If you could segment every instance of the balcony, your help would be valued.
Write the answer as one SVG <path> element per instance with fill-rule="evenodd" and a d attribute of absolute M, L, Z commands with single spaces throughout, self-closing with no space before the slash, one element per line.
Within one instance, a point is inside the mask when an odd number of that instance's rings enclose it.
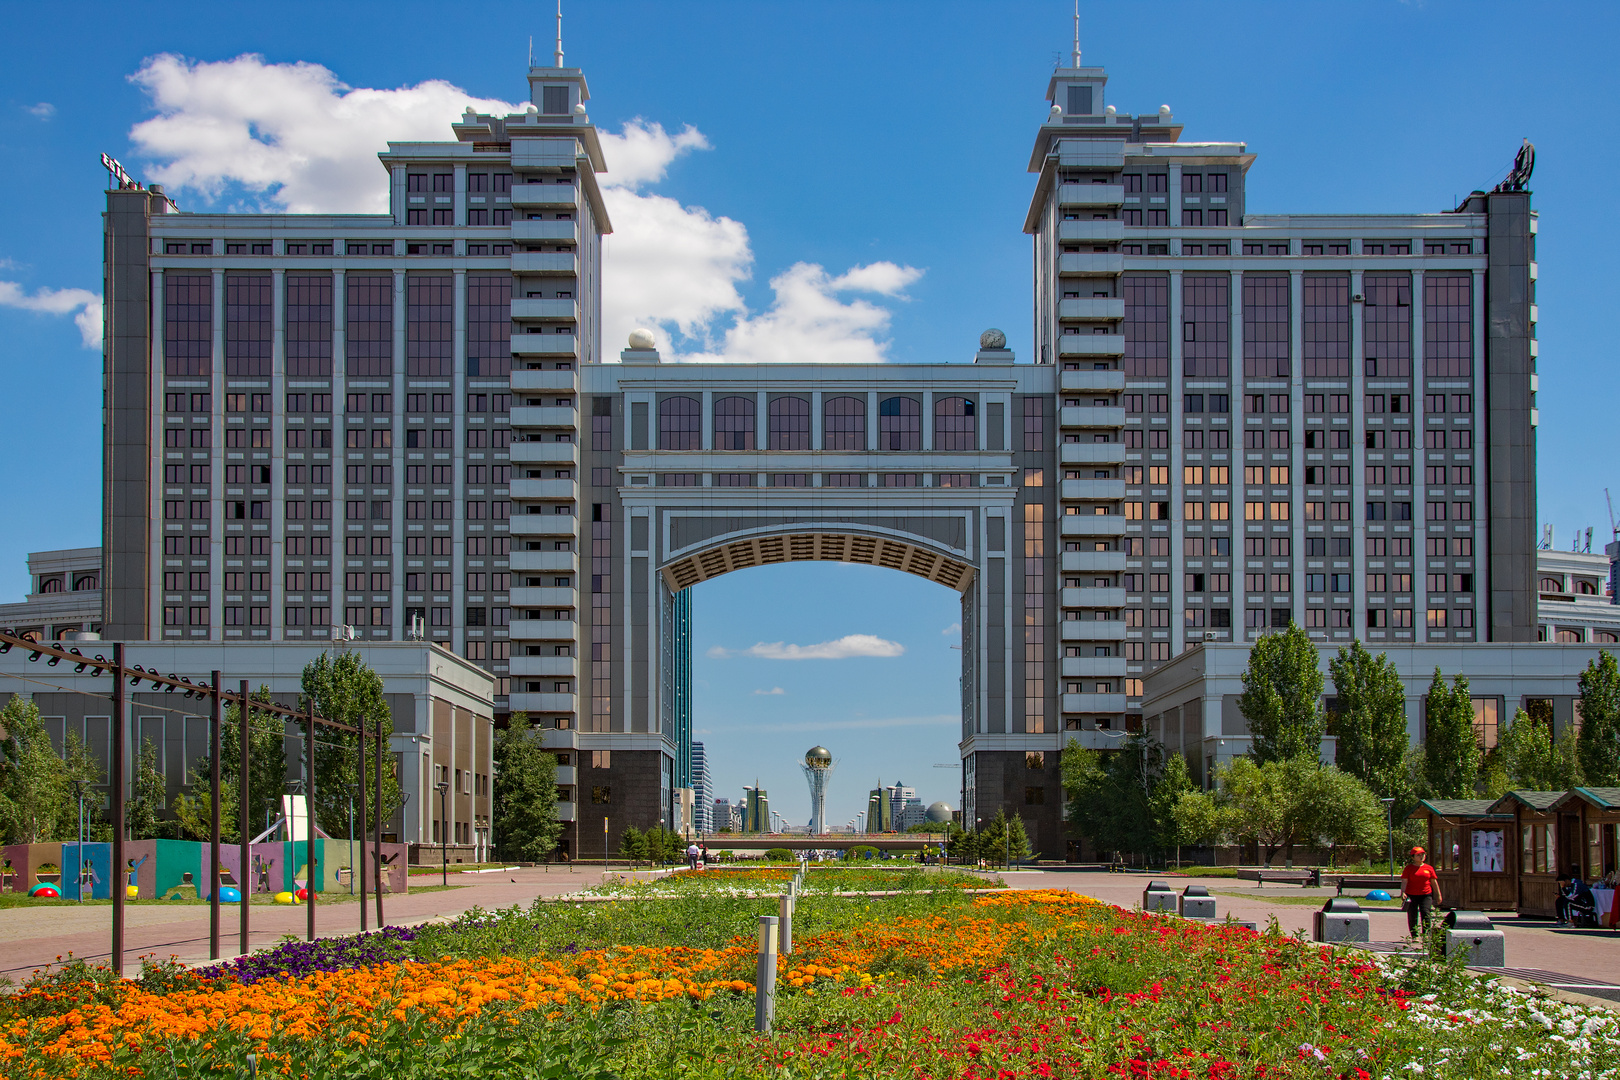
<path fill-rule="evenodd" d="M 535 693 L 514 691 L 509 696 L 509 707 L 512 712 L 522 711 L 534 714 L 572 713 L 575 709 L 576 696 L 571 693 L 557 693 L 551 692 Z"/>
<path fill-rule="evenodd" d="M 575 408 L 567 406 L 514 406 L 511 410 L 511 425 L 515 428 L 572 428 L 577 426 L 578 414 Z"/>
<path fill-rule="evenodd" d="M 572 334 L 540 333 L 513 333 L 509 342 L 512 354 L 522 356 L 575 357 L 578 353 L 578 338 Z"/>
<path fill-rule="evenodd" d="M 516 273 L 577 275 L 578 269 L 577 252 L 514 252 L 511 257 L 511 269 Z"/>
<path fill-rule="evenodd" d="M 1125 487 L 1123 478 L 1093 478 L 1062 481 L 1061 498 L 1065 500 L 1119 500 L 1125 497 Z M 517 497 L 517 480 L 512 482 L 512 495 Z"/>
<path fill-rule="evenodd" d="M 1064 537 L 1113 537 L 1123 534 L 1125 530 L 1125 519 L 1123 515 L 1063 515 L 1061 532 Z M 516 517 L 514 517 L 512 531 L 516 533 Z"/>
<path fill-rule="evenodd" d="M 538 118 L 514 122 L 507 134 L 521 136 L 512 140 L 511 153 L 512 166 L 519 169 L 558 168 L 573 168 L 583 152 L 576 138 L 545 138 L 523 137 L 522 124 L 535 122 Z"/>
<path fill-rule="evenodd" d="M 1058 204 L 1064 207 L 1117 207 L 1123 204 L 1124 196 L 1124 185 L 1098 184 L 1082 184 L 1066 183 L 1058 185 Z M 514 188 L 514 202 L 516 202 L 516 188 Z"/>
<path fill-rule="evenodd" d="M 569 479 L 512 478 L 509 487 L 511 496 L 514 500 L 523 499 L 559 499 L 574 500 L 578 494 L 577 480 Z"/>
<path fill-rule="evenodd" d="M 1122 713 L 1126 706 L 1126 696 L 1122 693 L 1084 693 L 1072 694 L 1066 693 L 1061 696 L 1061 706 L 1064 713 Z"/>
<path fill-rule="evenodd" d="M 511 189 L 511 202 L 514 207 L 529 207 L 562 208 L 576 206 L 576 192 L 573 184 L 516 184 Z"/>
<path fill-rule="evenodd" d="M 573 515 L 543 514 L 514 514 L 509 521 L 509 533 L 514 536 L 529 536 L 555 538 L 573 537 L 577 530 L 577 518 Z"/>
<path fill-rule="evenodd" d="M 535 619 L 514 619 L 509 626 L 509 638 L 513 640 L 572 642 L 577 631 L 577 623 L 573 620 Z"/>
<path fill-rule="evenodd" d="M 1064 319 L 1122 320 L 1124 316 L 1124 298 L 1094 297 L 1092 298 L 1067 298 L 1060 301 L 1059 308 L 1059 318 Z M 514 316 L 517 304 L 514 300 Z"/>
<path fill-rule="evenodd" d="M 524 441 L 511 443 L 510 449 L 510 460 L 516 464 L 578 465 L 579 457 L 577 444 L 570 442 L 561 443 L 553 441 Z"/>
<path fill-rule="evenodd" d="M 576 818 L 575 801 L 563 801 L 559 799 L 554 805 L 553 813 L 557 822 L 573 822 Z M 572 773 L 574 767 L 568 767 L 566 771 Z M 559 766 L 558 771 L 559 775 L 565 770 Z M 563 783 L 559 779 L 558 783 Z"/>
<path fill-rule="evenodd" d="M 1063 241 L 1088 241 L 1095 242 L 1118 241 L 1123 239 L 1123 221 L 1117 219 L 1107 220 L 1061 221 L 1058 225 L 1058 240 Z"/>
<path fill-rule="evenodd" d="M 1061 556 L 1061 570 L 1066 573 L 1085 572 L 1123 572 L 1126 568 L 1124 551 L 1082 551 L 1080 552 L 1064 552 Z M 517 569 L 518 552 L 512 552 L 512 568 Z"/>
<path fill-rule="evenodd" d="M 1064 587 L 1061 591 L 1061 604 L 1066 608 L 1088 607 L 1093 608 L 1122 608 L 1126 602 L 1125 590 L 1121 588 L 1085 586 L 1087 587 Z M 518 602 L 515 595 L 517 590 L 513 590 L 514 596 L 513 601 L 514 605 Z"/>
<path fill-rule="evenodd" d="M 1079 427 L 1084 428 L 1123 428 L 1125 421 L 1125 411 L 1123 407 L 1105 406 L 1063 406 L 1060 411 L 1060 426 L 1067 428 Z M 515 413 L 519 410 L 514 409 L 513 425 L 517 425 Z"/>
<path fill-rule="evenodd" d="M 1124 677 L 1126 673 L 1126 662 L 1123 656 L 1108 656 L 1104 657 L 1065 657 L 1060 662 L 1060 673 L 1065 678 L 1088 677 Z"/>
<path fill-rule="evenodd" d="M 1125 336 L 1121 334 L 1063 334 L 1058 336 L 1058 350 L 1061 357 L 1114 357 L 1124 355 Z"/>
<path fill-rule="evenodd" d="M 510 672 L 515 681 L 518 677 L 576 678 L 580 667 L 578 657 L 570 656 L 512 656 L 510 662 Z"/>
<path fill-rule="evenodd" d="M 578 553 L 573 551 L 541 551 L 511 550 L 510 555 L 510 569 L 516 574 L 520 572 L 577 573 L 579 568 Z"/>
<path fill-rule="evenodd" d="M 1078 276 L 1115 276 L 1123 272 L 1123 255 L 1119 253 L 1090 252 L 1092 253 L 1064 253 L 1059 256 L 1058 271 L 1060 275 Z"/>
<path fill-rule="evenodd" d="M 1122 391 L 1125 387 L 1125 376 L 1122 370 L 1113 369 L 1109 370 L 1097 370 L 1059 371 L 1059 389 L 1067 392 L 1080 391 Z M 514 387 L 516 387 L 516 373 L 514 373 Z"/>
<path fill-rule="evenodd" d="M 542 241 L 578 243 L 578 222 L 571 220 L 514 220 L 511 224 L 512 237 L 516 240 L 525 241 Z"/>
<path fill-rule="evenodd" d="M 512 371 L 510 378 L 513 391 L 577 392 L 579 372 L 571 367 L 565 370 L 547 369 L 532 370 L 519 368 Z"/>
<path fill-rule="evenodd" d="M 511 316 L 515 319 L 546 319 L 579 321 L 579 302 L 574 299 L 542 298 L 519 298 L 511 300 Z M 565 222 L 556 224 L 570 224 Z"/>
<path fill-rule="evenodd" d="M 1123 463 L 1125 459 L 1125 448 L 1123 442 L 1090 443 L 1064 443 L 1060 445 L 1060 462 L 1065 465 L 1104 464 L 1114 464 Z M 513 461 L 518 460 L 514 452 Z"/>
<path fill-rule="evenodd" d="M 1126 732 L 1121 729 L 1086 729 L 1078 731 L 1065 732 L 1065 741 L 1073 739 L 1082 749 L 1107 751 L 1120 749 L 1125 740 Z"/>
<path fill-rule="evenodd" d="M 562 786 L 572 786 L 577 783 L 576 766 L 557 766 L 555 773 L 555 783 Z M 567 805 L 571 807 L 571 803 L 563 804 L 559 802 L 558 806 Z"/>
<path fill-rule="evenodd" d="M 556 608 L 577 606 L 577 591 L 570 587 L 547 586 L 539 587 L 514 587 L 510 589 L 510 605 L 515 608 L 545 607 Z M 516 667 L 512 671 L 516 675 Z"/>
<path fill-rule="evenodd" d="M 1126 632 L 1125 623 L 1121 620 L 1060 620 L 1061 637 L 1062 641 L 1096 641 L 1100 642 L 1124 640 Z M 512 636 L 517 637 L 514 629 Z"/>

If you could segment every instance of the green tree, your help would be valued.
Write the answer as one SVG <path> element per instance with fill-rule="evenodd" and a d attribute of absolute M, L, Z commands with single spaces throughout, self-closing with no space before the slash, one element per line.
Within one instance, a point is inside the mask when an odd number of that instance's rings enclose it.
<path fill-rule="evenodd" d="M 556 758 L 544 749 L 542 733 L 529 725 L 526 714 L 519 712 L 512 716 L 507 728 L 496 732 L 494 747 L 495 775 L 493 785 L 493 843 L 501 857 L 536 862 L 544 861 L 555 848 L 564 826 L 556 818 Z"/>
<path fill-rule="evenodd" d="M 97 788 L 105 782 L 106 774 L 78 732 L 70 731 L 66 735 L 63 756 L 68 795 L 73 801 L 71 808 L 70 833 L 76 837 L 78 825 L 78 798 L 81 791 L 84 799 L 84 821 L 87 840 L 95 838 L 99 832 L 97 818 L 102 809 L 103 795 Z"/>
<path fill-rule="evenodd" d="M 1303 629 L 1292 623 L 1284 633 L 1263 635 L 1252 645 L 1248 666 L 1241 676 L 1244 690 L 1237 703 L 1248 722 L 1253 739 L 1253 756 L 1260 762 L 1301 757 L 1318 760 L 1325 723 L 1321 702 L 1324 684 L 1316 648 Z"/>
<path fill-rule="evenodd" d="M 1582 774 L 1587 785 L 1606 787 L 1620 785 L 1620 670 L 1613 655 L 1602 649 L 1597 659 L 1589 663 L 1579 678 L 1582 718 L 1577 746 Z"/>
<path fill-rule="evenodd" d="M 1392 662 L 1382 652 L 1375 657 L 1357 640 L 1339 651 L 1329 664 L 1337 698 L 1334 732 L 1337 737 L 1337 767 L 1367 784 L 1378 796 L 1400 798 L 1406 788 L 1402 761 L 1409 745 L 1404 686 Z"/>
<path fill-rule="evenodd" d="M 1085 749 L 1072 739 L 1059 761 L 1068 798 L 1067 820 L 1073 834 L 1088 840 L 1096 850 L 1125 854 L 1146 855 L 1158 849 L 1149 799 L 1160 769 L 1161 752 L 1157 744 L 1142 734 L 1128 735 L 1119 751 L 1097 751 Z"/>
<path fill-rule="evenodd" d="M 1181 795 L 1175 804 L 1172 813 L 1175 820 L 1178 840 L 1186 846 L 1200 846 L 1217 843 L 1231 831 L 1232 816 L 1218 797 L 1218 792 L 1189 791 Z"/>
<path fill-rule="evenodd" d="M 1298 806 L 1297 813 L 1302 838 L 1330 848 L 1354 848 L 1371 857 L 1384 850 L 1387 834 L 1385 808 L 1372 789 L 1358 778 L 1332 766 L 1322 766 L 1309 776 L 1305 785 L 1297 794 Z"/>
<path fill-rule="evenodd" d="M 1011 863 L 1021 863 L 1030 858 L 1033 853 L 1025 822 L 1021 816 L 1014 814 L 1006 818 L 1006 845 L 1005 856 Z"/>
<path fill-rule="evenodd" d="M 1299 797 L 1318 767 L 1317 763 L 1300 757 L 1273 760 L 1261 763 L 1245 756 L 1233 760 L 1219 775 L 1220 799 L 1229 814 L 1231 831 L 1243 841 L 1255 843 L 1266 864 L 1271 865 L 1278 850 L 1284 851 L 1290 859 L 1293 847 L 1304 835 L 1305 820 Z"/>
<path fill-rule="evenodd" d="M 318 727 L 315 760 L 315 817 L 320 828 L 332 837 L 348 835 L 351 800 L 358 792 L 364 794 L 367 829 L 372 831 L 379 820 L 386 822 L 403 806 L 403 790 L 391 763 L 391 754 L 384 759 L 380 816 L 375 779 L 377 735 L 388 736 L 393 730 L 392 715 L 384 696 L 381 676 L 367 666 L 358 652 L 346 649 L 319 655 L 303 669 L 301 710 L 313 703 L 317 716 L 360 729 L 356 734 Z M 365 777 L 360 777 L 357 747 L 362 732 L 367 734 Z M 359 812 L 353 817 L 358 828 Z"/>
<path fill-rule="evenodd" d="M 633 825 L 625 829 L 621 835 L 620 856 L 633 864 L 645 860 L 648 856 L 648 845 L 644 834 Z"/>
<path fill-rule="evenodd" d="M 66 765 L 57 754 L 33 700 L 25 695 L 15 693 L 0 711 L 0 825 L 4 826 L 6 844 L 38 843 L 72 836 L 74 828 L 66 828 L 72 794 Z"/>
<path fill-rule="evenodd" d="M 158 770 L 158 752 L 155 743 L 149 737 L 144 742 L 138 758 L 131 797 L 125 802 L 124 819 L 127 838 L 134 840 L 157 839 L 166 831 L 160 816 L 167 804 L 167 786 L 164 774 Z"/>
<path fill-rule="evenodd" d="M 1157 849 L 1164 851 L 1174 850 L 1179 867 L 1181 846 L 1196 842 L 1187 838 L 1176 815 L 1176 809 L 1181 799 L 1194 790 L 1185 757 L 1180 753 L 1171 753 L 1168 757 L 1148 799 Z"/>
<path fill-rule="evenodd" d="M 1465 676 L 1458 674 L 1449 688 L 1437 666 L 1426 700 L 1426 733 L 1424 743 L 1424 776 L 1430 797 L 1445 799 L 1464 799 L 1474 797 L 1480 766 L 1480 751 L 1474 728 L 1474 711 L 1468 682 Z"/>
<path fill-rule="evenodd" d="M 277 714 L 254 711 L 247 731 L 249 747 L 247 776 L 249 804 L 246 822 L 239 821 L 241 708 L 232 702 L 223 713 L 221 732 L 221 791 L 230 790 L 231 828 L 227 833 L 222 823 L 222 838 L 237 842 L 240 830 L 245 830 L 250 838 L 259 834 L 282 814 L 282 797 L 288 793 L 286 770 L 285 743 L 289 736 L 284 720 Z M 212 777 L 212 755 L 206 753 L 196 761 L 193 772 L 200 777 Z M 272 703 L 268 686 L 261 686 L 249 695 L 252 702 Z"/>
<path fill-rule="evenodd" d="M 175 815 L 178 838 L 206 842 L 211 839 L 212 817 L 210 784 L 200 783 L 193 786 L 191 794 L 182 792 L 175 797 L 170 807 Z M 230 786 L 221 784 L 220 829 L 222 838 L 235 832 L 236 824 L 237 802 L 234 791 Z"/>
<path fill-rule="evenodd" d="M 1565 791 L 1580 784 L 1581 775 L 1577 741 L 1572 729 L 1567 729 L 1564 736 L 1555 741 L 1547 725 L 1536 721 L 1522 708 L 1516 711 L 1510 724 L 1502 730 L 1498 745 L 1487 756 L 1485 768 L 1487 797 L 1496 797 L 1509 790 Z"/>

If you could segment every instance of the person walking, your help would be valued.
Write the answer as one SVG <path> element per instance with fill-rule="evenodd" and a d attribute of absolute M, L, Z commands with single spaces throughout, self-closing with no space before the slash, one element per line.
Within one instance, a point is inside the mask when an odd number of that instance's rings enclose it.
<path fill-rule="evenodd" d="M 1434 906 L 1440 903 L 1442 899 L 1438 877 L 1433 867 L 1426 863 L 1426 850 L 1420 846 L 1410 849 L 1408 861 L 1402 872 L 1402 892 L 1409 928 L 1409 936 L 1417 938 L 1420 918 L 1423 931 L 1427 932 L 1430 928 Z"/>
<path fill-rule="evenodd" d="M 698 863 L 701 851 L 697 843 L 693 840 L 686 850 L 686 856 L 688 864 L 690 870 L 694 871 L 698 868 Z"/>

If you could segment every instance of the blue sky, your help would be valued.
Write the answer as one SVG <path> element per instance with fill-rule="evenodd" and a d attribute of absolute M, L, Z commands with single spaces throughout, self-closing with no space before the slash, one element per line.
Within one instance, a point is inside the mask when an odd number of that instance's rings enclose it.
<path fill-rule="evenodd" d="M 671 352 L 741 356 L 763 347 L 910 361 L 967 360 L 983 327 L 1000 325 L 1023 357 L 1030 338 L 1029 241 L 1020 231 L 1032 181 L 1024 170 L 1051 66 L 1070 46 L 1067 3 L 581 3 L 566 9 L 566 61 L 588 72 L 592 119 L 617 141 L 621 267 L 618 320 L 652 321 Z M 0 60 L 0 346 L 0 388 L 11 446 L 33 455 L 0 476 L 13 527 L 0 534 L 0 600 L 24 593 L 26 551 L 98 542 L 100 361 L 73 320 L 100 291 L 101 151 L 120 157 L 137 177 L 192 176 L 174 191 L 185 208 L 284 206 L 303 188 L 295 158 L 309 149 L 357 165 L 352 210 L 381 193 L 365 141 L 441 129 L 467 100 L 519 99 L 530 32 L 538 56 L 550 56 L 552 23 L 542 4 L 207 4 L 164 4 L 6 5 Z M 1616 176 L 1614 4 L 1364 3 L 1083 4 L 1085 62 L 1109 68 L 1109 102 L 1134 113 L 1170 103 L 1190 138 L 1240 138 L 1257 154 L 1247 201 L 1252 212 L 1438 211 L 1502 176 L 1523 136 L 1538 144 L 1541 513 L 1565 547 L 1576 526 L 1602 526 L 1612 452 L 1601 442 L 1619 386 L 1608 328 L 1620 227 L 1601 201 Z M 897 576 L 823 579 L 818 568 L 787 575 L 773 622 L 754 619 L 755 575 L 737 575 L 699 590 L 697 612 L 704 647 L 746 648 L 760 641 L 808 644 L 873 633 L 907 646 L 902 656 L 810 661 L 701 661 L 700 726 L 757 718 L 808 724 L 813 693 L 828 724 L 867 716 L 918 717 L 954 707 L 954 652 L 928 665 L 953 614 L 950 594 Z M 349 98 L 344 87 L 377 89 L 403 108 L 398 134 L 377 118 L 335 133 L 323 128 L 321 109 Z M 949 735 L 916 740 L 894 726 L 883 776 L 921 777 L 949 754 Z M 200 152 L 185 138 L 219 121 L 282 147 L 253 175 L 247 155 Z M 766 783 L 803 801 L 791 766 Z M 853 752 L 833 747 L 846 763 L 835 788 L 854 783 Z M 745 762 L 719 780 L 730 791 L 747 781 Z M 136 130 L 162 101 L 168 124 Z M 782 732 L 797 757 L 812 731 Z M 777 758 L 776 739 L 749 752 Z"/>

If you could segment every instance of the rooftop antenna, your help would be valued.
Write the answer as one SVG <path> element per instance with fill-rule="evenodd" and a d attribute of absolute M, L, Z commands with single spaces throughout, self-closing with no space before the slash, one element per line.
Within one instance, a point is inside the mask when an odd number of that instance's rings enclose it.
<path fill-rule="evenodd" d="M 559 69 L 564 68 L 564 55 L 562 45 L 562 9 L 561 0 L 558 0 L 556 16 L 556 36 L 555 67 Z"/>
<path fill-rule="evenodd" d="M 1073 67 L 1079 69 L 1081 65 L 1080 30 L 1078 0 L 1075 0 L 1074 11 Z"/>
<path fill-rule="evenodd" d="M 1594 528 L 1589 526 L 1585 530 L 1583 553 L 1591 553 L 1591 544 Z"/>
<path fill-rule="evenodd" d="M 1551 550 L 1553 543 L 1553 527 L 1550 523 L 1543 526 L 1543 533 L 1539 548 L 1543 550 Z"/>
<path fill-rule="evenodd" d="M 528 66 L 532 68 L 533 66 L 533 36 L 530 34 L 528 42 Z"/>

